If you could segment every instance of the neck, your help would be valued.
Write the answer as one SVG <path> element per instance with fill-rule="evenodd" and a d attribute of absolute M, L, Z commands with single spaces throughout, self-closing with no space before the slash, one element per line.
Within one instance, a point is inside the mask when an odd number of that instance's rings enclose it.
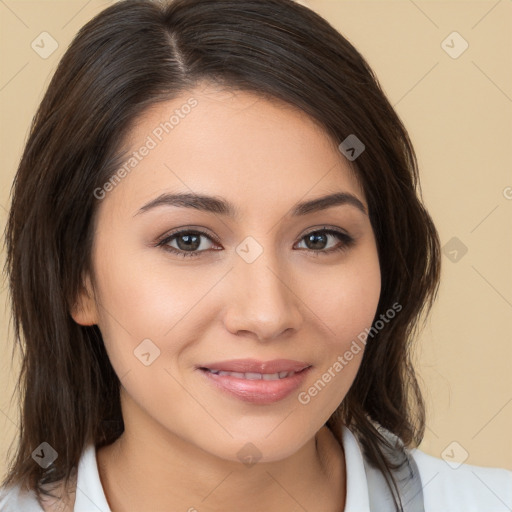
<path fill-rule="evenodd" d="M 295 453 L 284 460 L 246 465 L 238 462 L 221 459 L 166 431 L 164 436 L 148 436 L 140 440 L 133 432 L 147 432 L 125 420 L 125 432 L 113 443 L 97 451 L 98 468 L 104 491 L 112 512 L 125 512 L 136 510 L 166 511 L 171 510 L 195 511 L 242 510 L 246 512 L 303 510 L 329 512 L 343 512 L 346 492 L 345 461 L 342 448 L 328 428 L 324 426 L 316 435 Z"/>

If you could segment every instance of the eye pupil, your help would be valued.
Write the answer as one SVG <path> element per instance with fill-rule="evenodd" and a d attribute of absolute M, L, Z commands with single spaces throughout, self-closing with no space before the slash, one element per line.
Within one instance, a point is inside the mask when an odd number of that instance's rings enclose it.
<path fill-rule="evenodd" d="M 192 250 L 197 249 L 200 245 L 200 235 L 194 234 L 187 234 L 181 235 L 177 238 L 177 244 L 180 250 Z M 184 244 L 181 243 L 182 240 L 186 240 Z"/>
<path fill-rule="evenodd" d="M 326 244 L 326 239 L 327 235 L 317 232 L 315 233 L 310 233 L 306 238 L 307 242 L 308 248 L 313 249 L 315 250 L 324 248 L 325 242 Z M 308 242 L 313 242 L 312 246 L 308 244 Z M 320 243 L 317 242 L 320 240 Z"/>

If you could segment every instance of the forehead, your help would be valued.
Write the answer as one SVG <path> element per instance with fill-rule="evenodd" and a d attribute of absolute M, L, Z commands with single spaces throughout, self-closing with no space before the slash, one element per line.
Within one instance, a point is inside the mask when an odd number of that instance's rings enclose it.
<path fill-rule="evenodd" d="M 109 200 L 122 197 L 126 203 L 132 199 L 138 203 L 151 199 L 163 192 L 198 193 L 227 197 L 239 209 L 253 205 L 265 208 L 270 204 L 287 204 L 323 193 L 344 192 L 355 194 L 364 203 L 364 193 L 358 182 L 350 162 L 343 157 L 336 144 L 318 124 L 303 112 L 279 100 L 265 98 L 254 93 L 216 88 L 210 85 L 201 85 L 170 100 L 153 105 L 135 120 L 124 141 L 126 172 L 113 192 L 109 192 Z M 265 198 L 264 202 L 255 201 L 257 197 Z"/>

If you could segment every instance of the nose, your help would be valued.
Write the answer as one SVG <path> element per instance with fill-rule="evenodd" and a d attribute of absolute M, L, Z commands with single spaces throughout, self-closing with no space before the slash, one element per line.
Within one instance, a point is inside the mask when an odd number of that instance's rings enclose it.
<path fill-rule="evenodd" d="M 249 264 L 241 259 L 235 263 L 235 267 L 228 277 L 225 286 L 229 287 L 228 302 L 225 306 L 224 322 L 226 327 L 230 332 L 239 336 L 253 337 L 260 341 L 269 341 L 284 335 L 288 336 L 299 329 L 303 322 L 303 316 L 301 312 L 305 306 L 297 291 L 293 289 L 293 281 L 289 269 L 285 270 L 283 265 L 278 266 L 275 259 L 267 257 L 265 252 L 255 261 Z"/>

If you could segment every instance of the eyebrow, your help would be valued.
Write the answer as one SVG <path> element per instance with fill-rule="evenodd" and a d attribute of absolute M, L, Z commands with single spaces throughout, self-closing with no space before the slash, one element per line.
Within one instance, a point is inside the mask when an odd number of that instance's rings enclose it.
<path fill-rule="evenodd" d="M 161 206 L 170 206 L 188 208 L 193 208 L 198 210 L 222 215 L 236 219 L 240 217 L 239 210 L 233 204 L 222 198 L 218 197 L 199 194 L 185 193 L 177 193 L 175 194 L 165 193 L 150 201 L 139 209 L 135 216 Z M 369 215 L 363 203 L 354 195 L 346 192 L 338 192 L 294 205 L 291 211 L 291 216 L 295 217 L 302 216 L 327 209 L 331 207 L 345 205 L 354 207 L 365 215 Z"/>

